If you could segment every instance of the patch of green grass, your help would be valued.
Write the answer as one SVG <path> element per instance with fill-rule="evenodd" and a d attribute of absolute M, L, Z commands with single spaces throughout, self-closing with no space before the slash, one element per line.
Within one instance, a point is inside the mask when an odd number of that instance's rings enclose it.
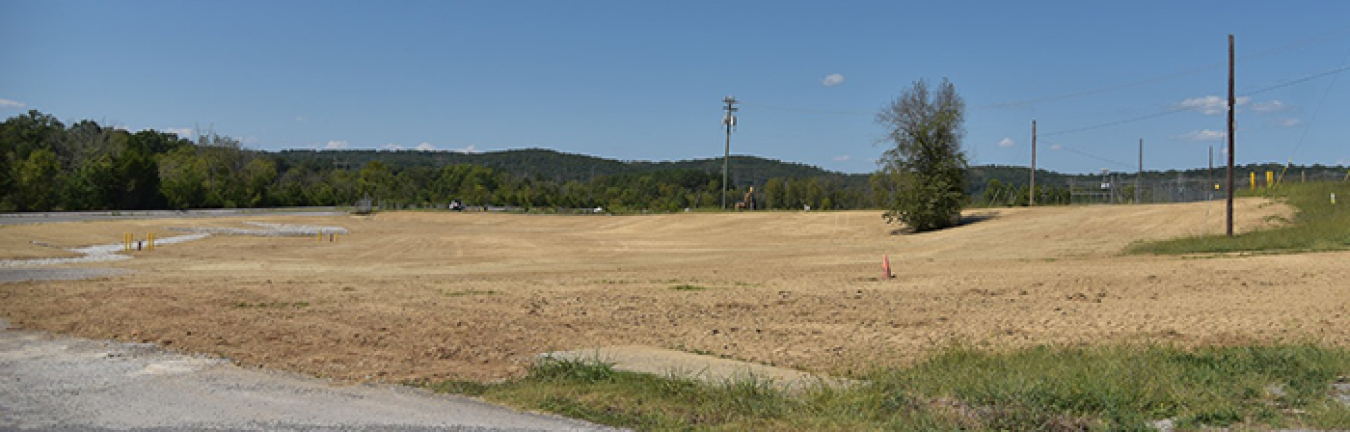
<path fill-rule="evenodd" d="M 1282 185 L 1270 192 L 1271 197 L 1286 202 L 1297 209 L 1297 213 L 1289 224 L 1279 228 L 1242 234 L 1231 238 L 1223 235 L 1211 235 L 1142 243 L 1131 246 L 1128 251 L 1133 253 L 1176 254 L 1256 252 L 1312 252 L 1350 249 L 1350 201 L 1350 183 L 1325 183 L 1315 183 Z M 1333 192 L 1338 196 L 1338 204 L 1332 205 L 1329 197 Z"/>
<path fill-rule="evenodd" d="M 747 380 L 719 385 L 709 385 L 689 380 L 613 370 L 612 365 L 590 361 L 551 360 L 537 362 L 527 377 L 514 381 L 492 385 L 482 394 L 485 398 L 526 408 L 546 411 L 603 424 L 646 430 L 663 430 L 697 428 L 712 428 L 728 430 L 773 429 L 774 419 L 782 418 L 802 403 L 773 390 L 768 382 Z"/>
<path fill-rule="evenodd" d="M 707 290 L 710 288 L 702 286 L 687 284 L 681 284 L 670 287 L 670 289 L 678 291 L 702 291 Z"/>
<path fill-rule="evenodd" d="M 1239 425 L 1262 425 L 1274 427 L 1344 427 L 1348 424 L 1326 424 L 1311 416 L 1291 414 L 1296 410 L 1327 409 L 1325 420 L 1350 413 L 1350 406 L 1331 407 L 1328 392 L 1330 383 L 1350 369 L 1350 351 L 1303 344 L 1295 345 L 1204 348 L 1192 350 L 1158 346 L 1127 346 L 1062 348 L 1040 347 L 1004 354 L 992 354 L 958 347 L 907 370 L 883 372 L 872 379 L 898 392 L 962 401 L 968 414 L 981 419 L 982 425 L 997 429 L 1038 429 L 1072 419 L 1092 428 L 1133 429 L 1161 419 L 1173 419 L 1178 427 L 1187 428 Z"/>
<path fill-rule="evenodd" d="M 608 425 L 650 430 L 1148 430 L 1151 422 L 1169 418 L 1179 428 L 1192 429 L 1210 427 L 1335 429 L 1350 426 L 1350 407 L 1332 398 L 1329 385 L 1350 370 L 1350 350 L 1304 344 L 1188 349 L 1151 345 L 1095 347 L 1039 347 L 1001 353 L 954 347 L 911 367 L 878 371 L 863 377 L 868 383 L 844 388 L 816 387 L 794 395 L 777 390 L 770 383 L 753 379 L 711 384 L 685 379 L 617 371 L 611 365 L 590 361 L 546 360 L 536 364 L 525 378 L 495 384 L 472 384 L 455 381 L 424 385 L 435 390 L 469 394 L 527 409 L 542 410 Z"/>

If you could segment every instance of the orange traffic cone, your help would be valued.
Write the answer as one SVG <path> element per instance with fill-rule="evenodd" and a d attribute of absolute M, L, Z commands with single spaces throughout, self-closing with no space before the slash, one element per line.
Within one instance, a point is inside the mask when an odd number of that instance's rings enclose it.
<path fill-rule="evenodd" d="M 890 279 L 895 277 L 891 270 L 891 267 L 889 262 L 888 255 L 884 254 L 883 257 L 883 264 L 884 278 Z"/>

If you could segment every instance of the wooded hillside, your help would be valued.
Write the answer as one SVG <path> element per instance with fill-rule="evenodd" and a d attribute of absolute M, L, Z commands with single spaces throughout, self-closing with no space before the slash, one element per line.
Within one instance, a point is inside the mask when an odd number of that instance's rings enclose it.
<path fill-rule="evenodd" d="M 386 207 L 443 206 L 455 198 L 467 204 L 535 208 L 604 208 L 622 211 L 675 211 L 687 208 L 715 208 L 720 206 L 722 159 L 714 158 L 666 162 L 622 161 L 537 148 L 484 153 L 460 153 L 439 151 L 311 150 L 257 151 L 244 148 L 238 140 L 210 133 L 190 140 L 170 133 L 147 130 L 133 133 L 84 119 L 68 126 L 49 114 L 31 111 L 0 122 L 0 211 L 107 210 L 352 205 L 365 196 Z M 844 174 L 807 165 L 738 154 L 730 159 L 729 203 L 740 201 L 752 186 L 759 208 L 782 209 L 848 209 L 875 208 L 877 202 L 870 174 Z M 968 193 L 976 204 L 1019 205 L 1029 178 L 1027 167 L 975 166 L 968 169 Z M 1103 178 L 1101 174 L 1071 175 L 1038 170 L 1038 204 L 1068 204 L 1068 184 L 1092 184 Z M 1315 165 L 1289 168 L 1285 181 L 1341 179 L 1345 168 Z M 1200 179 L 1208 175 L 1204 168 L 1184 171 L 1144 172 L 1144 179 L 1169 180 L 1179 176 Z M 1245 179 L 1249 172 L 1282 171 L 1281 166 L 1270 164 L 1239 167 L 1239 176 Z M 1133 180 L 1134 173 L 1125 172 L 1119 176 Z"/>

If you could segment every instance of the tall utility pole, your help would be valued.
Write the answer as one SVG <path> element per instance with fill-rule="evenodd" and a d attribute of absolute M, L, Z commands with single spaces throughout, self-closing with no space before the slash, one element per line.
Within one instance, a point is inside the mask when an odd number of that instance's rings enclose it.
<path fill-rule="evenodd" d="M 1036 144 L 1037 138 L 1036 125 L 1036 121 L 1033 119 L 1032 124 L 1031 160 L 1029 205 L 1034 207 L 1036 194 L 1035 189 L 1036 159 Z"/>
<path fill-rule="evenodd" d="M 1213 146 L 1211 145 L 1208 150 L 1209 150 L 1208 171 L 1208 181 L 1205 188 L 1209 191 L 1207 195 L 1209 197 L 1209 201 L 1213 199 L 1213 191 L 1217 189 L 1217 185 L 1214 181 L 1213 174 Z"/>
<path fill-rule="evenodd" d="M 1139 142 L 1139 162 L 1138 173 L 1136 177 L 1135 193 L 1134 200 L 1135 204 L 1141 204 L 1141 181 L 1143 169 L 1143 139 L 1141 138 Z"/>
<path fill-rule="evenodd" d="M 735 114 L 738 109 L 734 106 L 737 102 L 733 96 L 728 96 L 722 101 L 727 105 L 723 108 L 727 111 L 722 121 L 726 129 L 726 144 L 724 154 L 724 158 L 721 207 L 724 211 L 727 207 L 728 178 L 729 156 L 729 149 L 730 137 L 737 120 Z"/>
<path fill-rule="evenodd" d="M 1234 236 L 1233 229 L 1234 181 L 1234 162 L 1235 142 L 1234 135 L 1235 103 L 1235 73 L 1234 36 L 1229 34 L 1229 69 L 1228 92 L 1229 93 L 1227 119 L 1227 136 L 1228 140 L 1227 169 L 1226 235 L 1230 237 Z"/>

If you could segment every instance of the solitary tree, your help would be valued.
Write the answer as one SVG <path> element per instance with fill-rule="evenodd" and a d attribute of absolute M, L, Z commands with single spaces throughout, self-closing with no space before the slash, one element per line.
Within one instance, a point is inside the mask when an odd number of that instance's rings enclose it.
<path fill-rule="evenodd" d="M 883 216 L 888 223 L 901 222 L 918 232 L 939 229 L 955 225 L 959 220 L 965 196 L 967 160 L 961 148 L 961 139 L 963 135 L 964 103 L 951 83 L 945 80 L 932 91 L 924 80 L 919 80 L 876 115 L 876 121 L 887 129 L 887 137 L 881 141 L 889 147 L 879 161 L 880 171 L 875 177 L 883 190 L 885 212 Z"/>

